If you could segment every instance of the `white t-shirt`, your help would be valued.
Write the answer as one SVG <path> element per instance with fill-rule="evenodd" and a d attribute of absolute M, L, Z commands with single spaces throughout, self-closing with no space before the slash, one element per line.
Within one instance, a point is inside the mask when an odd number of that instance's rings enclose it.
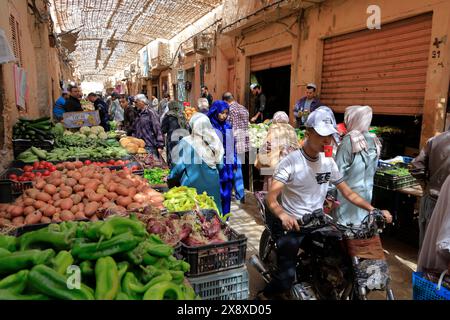
<path fill-rule="evenodd" d="M 300 219 L 304 214 L 309 214 L 318 209 L 322 209 L 326 196 L 328 190 L 329 182 L 337 185 L 343 181 L 343 176 L 339 171 L 334 159 L 330 157 L 325 157 L 325 153 L 320 153 L 317 159 L 311 158 L 301 149 L 289 154 L 279 163 L 272 178 L 285 184 L 281 194 L 281 204 L 288 214 Z"/>

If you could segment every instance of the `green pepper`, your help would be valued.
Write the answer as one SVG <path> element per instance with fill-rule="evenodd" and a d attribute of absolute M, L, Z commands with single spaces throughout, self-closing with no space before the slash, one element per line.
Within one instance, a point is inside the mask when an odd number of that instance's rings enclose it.
<path fill-rule="evenodd" d="M 157 262 L 153 264 L 153 266 L 159 269 L 166 270 L 168 270 L 170 265 L 170 263 L 168 259 L 166 258 L 159 258 Z"/>
<path fill-rule="evenodd" d="M 74 239 L 76 230 L 74 228 L 60 231 L 56 231 L 49 228 L 45 228 L 38 230 L 29 232 L 24 234 L 19 238 L 20 246 L 20 250 L 27 250 L 31 246 L 37 243 L 43 243 L 54 248 L 58 250 L 63 250 L 70 249 Z"/>
<path fill-rule="evenodd" d="M 53 258 L 55 254 L 54 250 L 50 249 L 45 250 L 36 250 L 18 251 L 2 257 L 0 257 L 0 274 L 7 273 L 12 273 L 17 272 L 21 270 L 33 267 L 34 265 L 45 264 L 49 262 L 51 258 Z"/>
<path fill-rule="evenodd" d="M 164 270 L 162 270 L 152 265 L 148 265 L 150 266 L 143 267 L 141 266 L 142 271 L 140 277 L 142 282 L 146 283 L 153 279 L 153 278 L 158 276 L 164 273 Z"/>
<path fill-rule="evenodd" d="M 167 257 L 171 256 L 174 252 L 174 250 L 171 246 L 164 244 L 153 244 L 148 246 L 147 251 L 149 254 L 160 257 Z"/>
<path fill-rule="evenodd" d="M 104 237 L 105 239 L 109 239 L 113 236 L 128 232 L 130 232 L 136 236 L 145 236 L 147 233 L 145 226 L 142 222 L 138 221 L 130 220 L 132 219 L 116 216 L 109 219 L 100 227 L 98 231 L 99 235 Z"/>
<path fill-rule="evenodd" d="M 11 254 L 11 252 L 3 248 L 0 248 L 0 257 L 5 256 Z"/>
<path fill-rule="evenodd" d="M 182 271 L 174 271 L 170 270 L 169 272 L 172 278 L 172 281 L 178 284 L 182 284 L 184 280 L 184 272 Z"/>
<path fill-rule="evenodd" d="M 172 277 L 170 273 L 166 271 L 164 271 L 161 275 L 157 276 L 152 279 L 146 284 L 145 285 L 139 284 L 132 284 L 130 285 L 130 289 L 137 293 L 141 294 L 146 292 L 149 288 L 160 282 L 167 281 L 171 281 Z"/>
<path fill-rule="evenodd" d="M 0 290 L 3 289 L 8 290 L 13 293 L 18 294 L 22 293 L 22 292 L 25 288 L 27 284 L 27 280 L 29 272 L 28 270 L 22 270 L 5 278 L 0 281 Z"/>
<path fill-rule="evenodd" d="M 92 261 L 86 260 L 87 261 L 83 261 L 80 265 L 80 268 L 82 276 L 83 277 L 90 277 L 95 275 L 95 272 Z"/>
<path fill-rule="evenodd" d="M 70 252 L 66 251 L 60 251 L 53 259 L 52 264 L 53 262 L 53 267 L 58 273 L 62 275 L 66 275 L 67 268 L 71 265 L 73 264 L 74 260 Z"/>
<path fill-rule="evenodd" d="M 183 300 L 184 296 L 183 292 L 180 287 L 176 284 L 172 282 L 168 281 L 164 281 L 155 284 L 146 291 L 144 295 L 143 300 L 162 300 L 166 298 L 173 300 Z"/>
<path fill-rule="evenodd" d="M 109 256 L 98 259 L 95 267 L 96 283 L 95 296 L 96 300 L 114 300 L 119 292 L 119 275 L 117 265 L 113 258 Z"/>
<path fill-rule="evenodd" d="M 169 259 L 169 270 L 179 271 L 188 272 L 190 269 L 190 264 L 182 260 L 176 260 L 174 261 Z"/>
<path fill-rule="evenodd" d="M 0 235 L 0 248 L 5 249 L 11 252 L 17 251 L 16 250 L 17 238 L 13 236 L 4 235 Z"/>
<path fill-rule="evenodd" d="M 33 289 L 41 293 L 56 299 L 69 300 L 93 300 L 94 298 L 91 289 L 83 284 L 81 284 L 80 289 L 69 289 L 68 285 L 67 278 L 48 267 L 44 265 L 37 265 L 29 272 L 29 283 Z"/>
<path fill-rule="evenodd" d="M 159 258 L 153 256 L 147 253 L 143 255 L 142 264 L 147 265 L 154 265 L 157 261 L 158 263 Z"/>
<path fill-rule="evenodd" d="M 85 227 L 84 234 L 87 238 L 94 240 L 96 240 L 100 238 L 99 230 L 103 225 L 104 222 L 102 221 L 97 221 L 93 223 L 91 223 Z"/>
<path fill-rule="evenodd" d="M 124 277 L 122 281 L 121 288 L 122 286 L 122 293 L 126 294 L 130 300 L 139 300 L 141 299 L 140 295 L 131 289 L 131 285 L 142 286 L 142 285 L 138 280 L 135 275 L 131 272 L 127 272 Z"/>
<path fill-rule="evenodd" d="M 47 300 L 51 299 L 48 296 L 41 294 L 23 295 L 15 293 L 9 290 L 1 289 L 0 290 L 0 300 L 15 300 L 13 301 L 22 300 Z"/>
<path fill-rule="evenodd" d="M 184 295 L 184 300 L 194 300 L 198 297 L 197 296 L 194 290 L 190 285 L 182 284 L 180 287 Z"/>
<path fill-rule="evenodd" d="M 72 250 L 72 255 L 78 259 L 87 260 L 96 260 L 102 257 L 110 256 L 121 252 L 125 252 L 131 250 L 137 246 L 141 239 L 132 235 L 131 233 L 125 233 L 114 237 L 109 240 L 105 241 L 101 243 L 74 243 Z"/>
<path fill-rule="evenodd" d="M 158 235 L 154 234 L 150 234 L 150 237 L 149 235 L 148 241 L 149 241 L 155 244 L 165 244 L 160 238 Z"/>
<path fill-rule="evenodd" d="M 119 292 L 115 300 L 131 300 L 128 295 L 122 292 Z"/>

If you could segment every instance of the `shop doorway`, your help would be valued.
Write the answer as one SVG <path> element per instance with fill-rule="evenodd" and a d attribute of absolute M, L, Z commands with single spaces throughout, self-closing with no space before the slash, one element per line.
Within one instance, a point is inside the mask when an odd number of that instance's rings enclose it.
<path fill-rule="evenodd" d="M 251 82 L 255 81 L 261 86 L 262 90 L 266 97 L 267 101 L 266 109 L 264 119 L 272 119 L 275 112 L 280 111 L 285 111 L 289 116 L 290 104 L 290 91 L 291 65 L 257 71 L 251 73 Z M 254 103 L 252 98 L 251 101 L 251 108 L 250 112 L 252 116 L 255 114 Z"/>
<path fill-rule="evenodd" d="M 196 105 L 195 100 L 196 97 L 194 96 L 195 92 L 194 87 L 195 89 L 195 70 L 196 69 L 193 68 L 186 70 L 185 86 L 186 94 L 186 102 L 190 102 L 191 106 L 195 106 Z"/>

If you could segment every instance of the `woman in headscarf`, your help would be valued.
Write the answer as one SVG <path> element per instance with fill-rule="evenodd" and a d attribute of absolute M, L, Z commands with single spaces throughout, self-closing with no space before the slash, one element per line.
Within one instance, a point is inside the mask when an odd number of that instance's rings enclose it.
<path fill-rule="evenodd" d="M 145 148 L 148 152 L 158 157 L 159 157 L 164 147 L 164 141 L 162 133 L 158 115 L 156 113 L 149 105 L 148 99 L 146 98 L 144 94 L 138 94 L 135 98 L 135 105 L 139 112 L 138 117 L 133 124 L 133 128 L 132 132 L 134 137 L 144 140 L 146 145 Z"/>
<path fill-rule="evenodd" d="M 348 132 L 344 137 L 338 149 L 335 159 L 338 167 L 349 187 L 370 203 L 372 199 L 373 186 L 373 182 L 381 149 L 381 144 L 376 136 L 368 132 L 372 119 L 372 109 L 368 106 L 350 106 L 345 110 L 344 121 Z M 359 225 L 363 219 L 367 214 L 367 212 L 355 206 L 347 201 L 339 191 L 336 198 L 340 203 L 340 207 L 336 209 L 335 214 L 338 222 L 344 225 L 350 224 Z"/>
<path fill-rule="evenodd" d="M 258 153 L 255 165 L 258 169 L 268 168 L 269 173 L 272 173 L 279 162 L 287 155 L 291 152 L 300 148 L 299 142 L 294 128 L 289 123 L 289 117 L 285 112 L 279 111 L 274 114 L 272 122 L 269 128 L 267 136 L 264 140 Z M 269 190 L 272 178 L 270 175 L 265 175 L 264 182 L 264 189 L 265 191 Z"/>
<path fill-rule="evenodd" d="M 209 119 L 207 116 L 201 113 L 195 113 L 189 123 L 192 131 L 190 135 L 182 139 L 174 149 L 172 158 L 173 164 L 170 174 L 168 178 L 169 184 L 173 184 L 177 182 L 181 185 L 196 188 L 197 192 L 200 194 L 206 191 L 208 195 L 213 197 L 218 209 L 219 213 L 222 214 L 219 171 L 222 167 L 224 151 L 222 143 L 214 131 Z"/>
<path fill-rule="evenodd" d="M 169 101 L 168 106 L 169 110 L 164 117 L 161 124 L 161 129 L 163 134 L 166 134 L 166 139 L 165 146 L 166 144 L 167 162 L 170 166 L 172 162 L 172 156 L 171 154 L 173 149 L 179 142 L 180 138 L 185 135 L 180 130 L 178 131 L 179 135 L 178 134 L 174 135 L 173 134 L 177 129 L 186 129 L 186 120 L 183 114 L 180 109 L 179 103 L 175 101 Z"/>
<path fill-rule="evenodd" d="M 450 176 L 448 176 L 443 185 L 435 207 L 432 214 L 424 239 L 420 252 L 418 262 L 417 271 L 421 272 L 428 271 L 444 272 L 442 271 L 447 270 L 449 276 L 450 274 Z"/>
<path fill-rule="evenodd" d="M 222 206 L 224 216 L 230 212 L 232 191 L 234 186 L 236 199 L 239 200 L 244 196 L 244 190 L 241 165 L 238 158 L 235 146 L 235 142 L 232 130 L 232 125 L 227 121 L 229 113 L 229 105 L 225 101 L 219 100 L 213 103 L 208 112 L 208 116 L 214 129 L 222 142 L 225 153 L 224 156 L 224 163 L 223 167 L 220 171 L 220 178 Z"/>

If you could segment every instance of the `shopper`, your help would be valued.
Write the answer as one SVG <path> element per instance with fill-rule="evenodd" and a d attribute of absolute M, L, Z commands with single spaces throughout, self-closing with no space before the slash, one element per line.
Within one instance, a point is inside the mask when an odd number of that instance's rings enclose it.
<path fill-rule="evenodd" d="M 268 168 L 275 170 L 276 167 L 281 160 L 290 153 L 300 148 L 297 136 L 294 128 L 289 123 L 289 117 L 285 112 L 279 111 L 274 114 L 272 124 L 269 128 L 268 133 L 261 146 L 254 166 L 259 169 L 264 168 Z M 272 176 L 265 175 L 263 191 L 268 191 L 270 188 L 272 180 Z"/>
<path fill-rule="evenodd" d="M 159 112 L 159 102 L 156 96 L 152 95 L 151 99 L 152 103 L 152 107 L 156 113 L 160 115 Z"/>
<path fill-rule="evenodd" d="M 139 113 L 137 109 L 135 108 L 134 103 L 134 99 L 130 100 L 130 98 L 125 95 L 121 95 L 119 99 L 120 104 L 121 106 L 124 110 L 124 119 L 122 129 L 127 132 L 127 135 L 132 135 L 133 131 L 133 126 L 134 122 L 138 116 Z"/>
<path fill-rule="evenodd" d="M 209 106 L 211 106 L 213 102 L 213 97 L 209 91 L 208 87 L 204 85 L 202 86 L 201 87 L 201 96 L 202 98 L 206 98 L 208 100 Z"/>
<path fill-rule="evenodd" d="M 297 128 L 303 127 L 308 115 L 320 106 L 320 102 L 316 95 L 317 86 L 313 83 L 309 83 L 306 87 L 306 95 L 296 102 L 294 109 L 294 117 L 296 118 Z"/>
<path fill-rule="evenodd" d="M 69 88 L 69 93 L 70 95 L 65 104 L 64 107 L 65 112 L 79 112 L 83 111 L 80 100 L 82 96 L 81 90 L 76 86 L 72 86 L 70 87 Z"/>
<path fill-rule="evenodd" d="M 166 93 L 163 95 L 163 99 L 162 99 L 159 104 L 158 115 L 160 116 L 161 122 L 167 112 L 169 111 L 168 106 L 169 100 L 170 102 L 170 94 Z"/>
<path fill-rule="evenodd" d="M 421 200 L 419 214 L 419 245 L 421 246 L 429 222 L 438 198 L 441 192 L 441 188 L 444 181 L 450 174 L 450 127 L 447 131 L 428 140 L 425 147 L 421 151 L 419 155 L 411 162 L 416 169 L 423 169 L 425 172 L 425 185 L 424 194 Z"/>
<path fill-rule="evenodd" d="M 331 144 L 332 135 L 337 132 L 328 113 L 316 111 L 310 114 L 306 122 L 306 138 L 303 148 L 287 155 L 278 165 L 273 176 L 273 181 L 267 197 L 268 211 L 266 215 L 266 220 L 277 247 L 277 268 L 271 281 L 259 296 L 260 299 L 275 298 L 289 291 L 295 279 L 296 271 L 296 260 L 300 245 L 304 237 L 296 220 L 306 214 L 310 214 L 317 210 L 322 210 L 330 182 L 334 184 L 347 200 L 369 212 L 374 210 L 373 206 L 349 188 L 332 157 L 324 157 L 324 147 Z M 387 221 L 391 222 L 392 218 L 388 211 L 383 211 Z"/>
<path fill-rule="evenodd" d="M 65 90 L 64 90 L 59 98 L 57 99 L 53 108 L 53 117 L 56 122 L 59 122 L 63 120 L 63 115 L 65 111 L 65 109 L 64 107 L 66 103 L 66 100 L 69 99 L 69 91 Z"/>
<path fill-rule="evenodd" d="M 253 84 L 250 86 L 251 92 L 255 98 L 255 107 L 256 113 L 251 119 L 251 123 L 260 123 L 264 121 L 266 109 L 266 97 L 262 91 L 261 86 L 257 84 Z"/>
<path fill-rule="evenodd" d="M 175 146 L 179 143 L 181 131 L 178 131 L 179 134 L 173 134 L 179 129 L 186 129 L 186 120 L 181 110 L 179 102 L 174 101 L 169 101 L 168 106 L 169 110 L 165 116 L 162 121 L 161 126 L 162 133 L 166 135 L 166 142 L 165 142 L 167 157 L 167 162 L 170 166 L 172 162 L 172 151 Z"/>
<path fill-rule="evenodd" d="M 377 167 L 381 149 L 381 143 L 375 135 L 368 132 L 372 119 L 372 109 L 368 106 L 352 106 L 345 109 L 344 121 L 348 131 L 338 148 L 335 160 L 340 172 L 350 188 L 357 193 L 368 202 L 371 203 L 372 197 L 374 177 Z M 335 210 L 335 215 L 339 223 L 345 225 L 360 225 L 362 220 L 366 217 L 367 211 L 356 206 L 351 203 L 338 191 L 337 196 L 340 206 Z"/>
<path fill-rule="evenodd" d="M 87 99 L 92 103 L 93 103 L 95 110 L 99 111 L 100 123 L 100 125 L 106 130 L 104 131 L 109 131 L 109 124 L 108 107 L 106 103 L 95 93 L 92 92 L 88 94 Z"/>
<path fill-rule="evenodd" d="M 233 96 L 231 92 L 227 92 L 223 94 L 222 99 L 227 102 L 230 108 L 229 121 L 232 126 L 233 130 L 233 135 L 236 142 L 236 151 L 241 163 L 244 177 L 249 177 L 249 132 L 248 128 L 249 118 L 249 113 L 247 109 L 236 101 Z M 249 180 L 245 178 L 244 182 L 244 186 L 248 189 Z"/>
<path fill-rule="evenodd" d="M 138 94 L 135 98 L 135 104 L 139 112 L 138 118 L 134 121 L 133 128 L 133 136 L 144 140 L 146 145 L 146 150 L 150 153 L 158 157 L 163 150 L 164 146 L 164 141 L 158 116 L 154 110 L 149 106 L 149 102 L 144 94 Z"/>
<path fill-rule="evenodd" d="M 223 144 L 225 154 L 224 155 L 224 165 L 220 172 L 222 208 L 224 215 L 230 213 L 232 189 L 235 188 L 235 196 L 237 200 L 241 200 L 244 196 L 244 189 L 241 165 L 236 152 L 232 128 L 231 124 L 227 121 L 229 114 L 229 105 L 223 101 L 215 101 L 209 110 L 208 115 L 212 125 Z"/>
<path fill-rule="evenodd" d="M 207 116 L 201 113 L 194 114 L 189 123 L 192 130 L 190 135 L 183 138 L 180 142 L 174 149 L 173 165 L 168 179 L 169 185 L 180 184 L 184 186 L 192 187 L 196 189 L 198 193 L 206 192 L 208 195 L 213 197 L 220 214 L 222 214 L 222 208 L 220 186 L 219 170 L 222 169 L 224 152 L 223 146 L 220 140 L 214 131 L 209 119 Z"/>
<path fill-rule="evenodd" d="M 450 174 L 442 185 L 440 194 L 429 222 L 420 252 L 418 260 L 417 271 L 421 272 L 428 271 L 426 270 L 441 272 L 445 270 L 450 274 Z"/>
<path fill-rule="evenodd" d="M 209 105 L 210 107 L 208 100 L 205 98 L 199 98 L 197 102 L 198 111 L 206 115 L 208 114 L 209 110 Z"/>
<path fill-rule="evenodd" d="M 111 121 L 115 121 L 117 125 L 118 128 L 121 128 L 123 120 L 124 120 L 124 110 L 121 106 L 119 100 L 120 96 L 117 92 L 113 92 L 111 96 L 111 98 L 110 117 Z"/>

